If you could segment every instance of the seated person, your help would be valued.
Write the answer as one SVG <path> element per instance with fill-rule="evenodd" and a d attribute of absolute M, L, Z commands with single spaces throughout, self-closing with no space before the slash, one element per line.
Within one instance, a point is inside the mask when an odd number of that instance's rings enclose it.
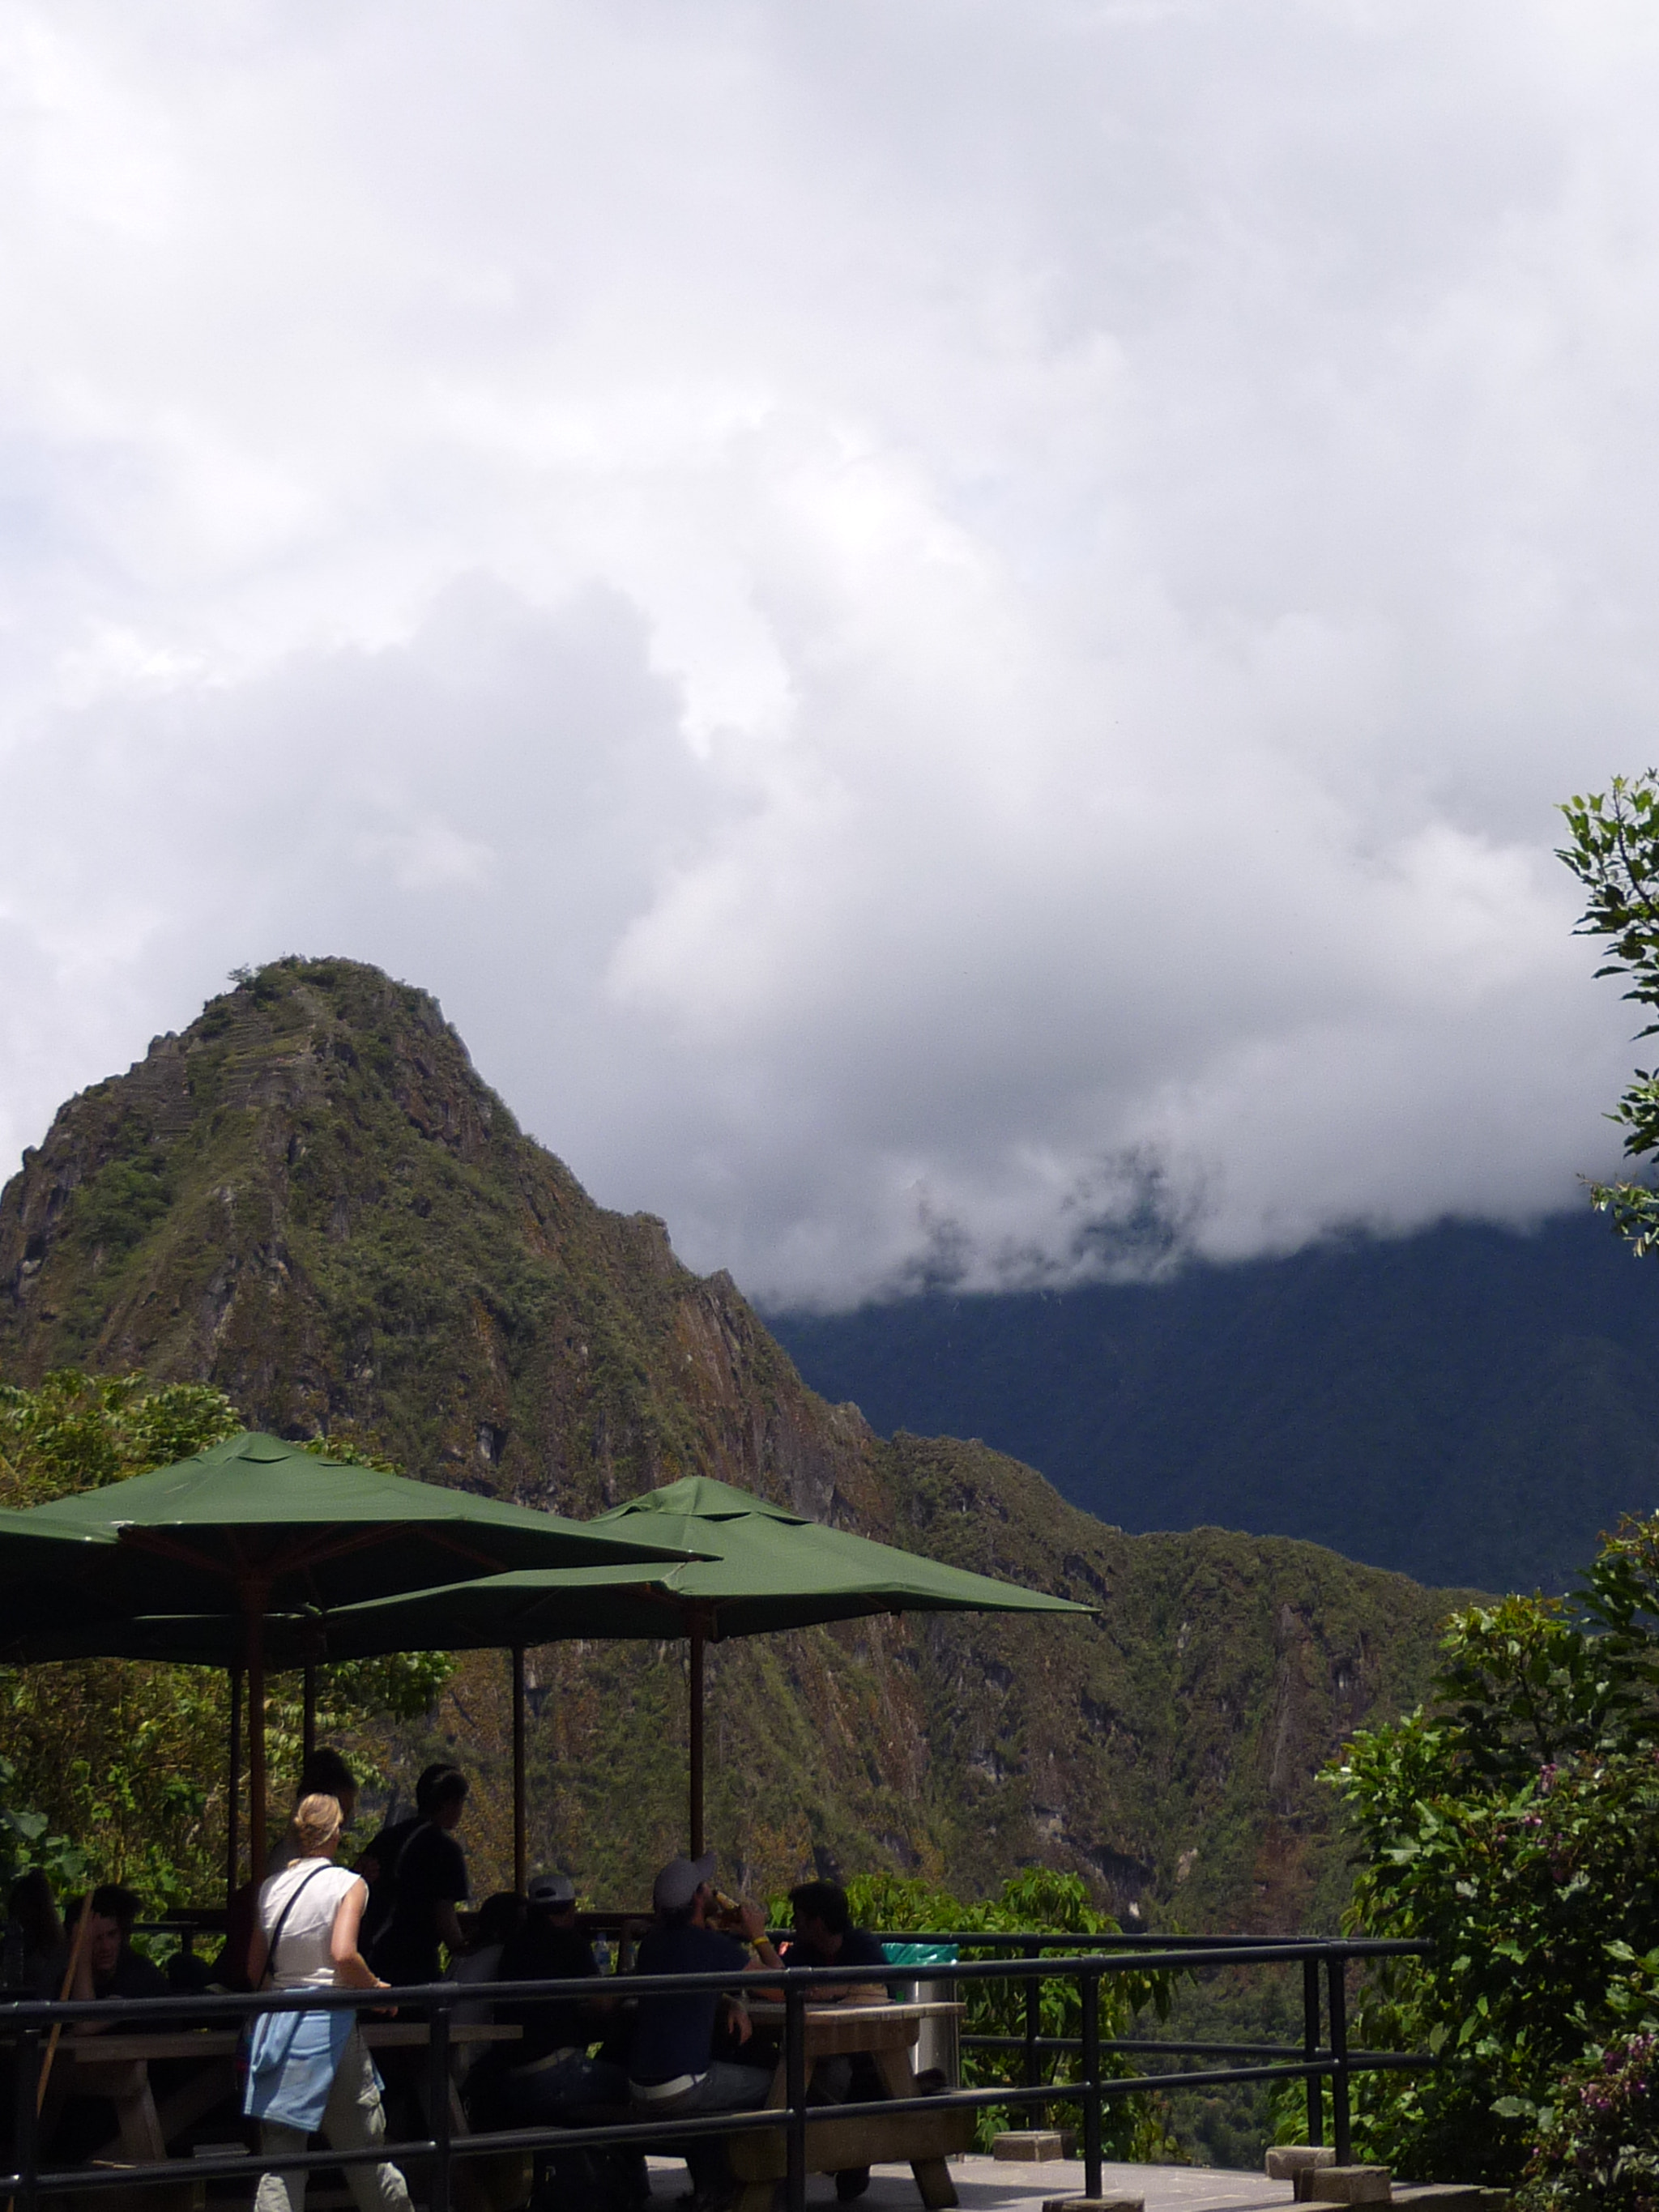
<path fill-rule="evenodd" d="M 149 1998 L 173 1994 L 162 1969 L 131 1948 L 131 1934 L 141 1901 L 133 1892 L 118 1884 L 104 1884 L 95 1889 L 82 1908 L 90 1911 L 90 1923 L 82 1946 L 70 1993 L 72 1999 Z M 77 2033 L 98 2033 L 116 2023 L 82 2021 L 76 2024 Z M 78 1923 L 78 1911 L 71 1915 L 71 1927 Z"/>
<path fill-rule="evenodd" d="M 793 1936 L 783 1959 L 789 1967 L 869 1966 L 876 1970 L 867 1982 L 854 1982 L 813 1991 L 812 2002 L 886 2002 L 885 1978 L 890 1970 L 882 1942 L 876 1936 L 854 1927 L 846 1892 L 837 1884 L 824 1880 L 803 1883 L 790 1892 Z"/>
<path fill-rule="evenodd" d="M 89 1916 L 70 1994 L 76 2001 L 166 1996 L 173 1994 L 165 1974 L 154 1963 L 131 1948 L 131 1938 L 140 1901 L 134 1893 L 118 1884 L 103 1884 L 71 1905 L 69 1916 L 71 1953 L 82 1911 Z M 56 2158 L 78 2164 L 96 2156 L 118 2130 L 117 2110 L 107 2097 L 77 2093 L 76 2068 L 60 2063 L 54 2070 L 42 2113 L 42 2131 Z M 78 2021 L 70 2032 L 77 2036 L 135 2033 L 136 2023 L 129 2020 Z"/>
<path fill-rule="evenodd" d="M 831 1881 L 816 1881 L 799 1885 L 790 1893 L 794 1936 L 785 1955 L 785 1965 L 796 1967 L 871 1966 L 884 1977 L 889 1969 L 885 1952 L 878 1938 L 854 1926 L 845 1890 Z M 887 2094 L 868 2056 L 841 2056 L 821 2059 L 814 2065 L 811 2087 L 814 2098 L 832 2103 L 880 2100 Z M 813 1991 L 813 2002 L 879 2002 L 888 1998 L 884 1979 L 872 1974 L 871 1980 Z M 845 2168 L 834 2175 L 838 2202 L 853 2202 L 869 2186 L 869 2168 Z"/>
<path fill-rule="evenodd" d="M 36 1997 L 59 1997 L 69 1951 L 46 1874 L 36 1868 L 17 1877 L 9 1891 L 4 1941 L 0 1954 L 0 1981 L 8 1990 Z"/>
<path fill-rule="evenodd" d="M 371 1962 L 376 1973 L 390 1983 L 413 1984 L 438 1980 L 441 1971 L 441 1945 L 458 1960 L 470 1948 L 456 1910 L 467 1899 L 469 1886 L 465 1855 L 453 1833 L 464 1813 L 469 1784 L 458 1768 L 441 1767 L 428 1784 L 422 1819 L 402 1844 L 392 1871 L 394 1891 L 390 1918 L 376 1943 Z"/>
<path fill-rule="evenodd" d="M 317 1747 L 304 1760 L 293 1797 L 295 1809 L 306 1797 L 319 1794 L 333 1797 L 340 1806 L 344 1825 L 349 1828 L 355 1815 L 357 1791 L 355 1778 L 341 1754 L 331 1747 Z M 270 1850 L 264 1872 L 267 1877 L 279 1872 L 301 1856 L 295 1820 L 292 1816 L 283 1835 Z"/>
<path fill-rule="evenodd" d="M 603 2031 L 604 2017 L 616 2000 L 596 1997 L 592 2000 L 565 1997 L 499 2003 L 496 2015 L 505 2023 L 522 2026 L 523 2040 L 505 2049 L 501 2085 L 501 2101 L 512 2124 L 531 2124 L 577 2105 L 629 2102 L 628 2075 L 621 2066 L 587 2056 L 589 2046 Z M 554 1873 L 537 1875 L 529 1882 L 525 1923 L 503 1948 L 497 1979 L 507 1981 L 598 1979 L 600 1972 L 590 1942 L 579 1929 L 574 1887 L 568 1875 Z"/>
<path fill-rule="evenodd" d="M 772 2069 L 713 2057 L 716 2021 L 723 2015 L 742 2044 L 750 2039 L 749 2016 L 740 2002 L 714 1989 L 684 1994 L 645 1994 L 638 1999 L 629 2067 L 629 2094 L 641 2118 L 751 2108 L 763 2103 L 771 2086 Z M 635 1970 L 641 1976 L 708 1972 L 728 1968 L 736 1978 L 762 1964 L 776 1970 L 782 1963 L 765 1935 L 765 1916 L 752 1905 L 739 1906 L 736 1917 L 743 1938 L 712 1928 L 714 1854 L 696 1860 L 678 1857 L 659 1871 L 653 1886 L 654 1923 L 639 1945 Z"/>
<path fill-rule="evenodd" d="M 525 1905 L 516 1893 L 497 1893 L 486 1899 L 476 1914 L 469 1917 L 471 1948 L 464 1958 L 452 1958 L 448 1978 L 459 1984 L 490 1984 L 504 1978 L 501 1970 L 504 1949 L 517 1931 L 524 1917 Z M 494 2005 L 482 1999 L 457 2003 L 451 2011 L 452 2025 L 489 2025 L 495 2016 Z M 458 2080 L 465 2077 L 479 2056 L 482 2046 L 459 2043 L 452 2051 L 452 2068 Z"/>

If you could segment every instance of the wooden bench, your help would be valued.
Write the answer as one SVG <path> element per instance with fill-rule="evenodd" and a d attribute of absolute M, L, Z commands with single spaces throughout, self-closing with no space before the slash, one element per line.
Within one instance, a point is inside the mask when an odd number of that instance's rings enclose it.
<path fill-rule="evenodd" d="M 970 2109 L 946 2106 L 931 2112 L 811 2118 L 805 2130 L 807 2171 L 828 2173 L 890 2161 L 908 2162 L 927 2212 L 942 2212 L 959 2203 L 945 2160 L 973 2147 L 975 2116 Z M 924 2020 L 960 2014 L 960 2005 L 942 2002 L 846 2003 L 805 2008 L 804 2057 L 809 2084 L 812 2066 L 821 2058 L 867 2055 L 890 2097 L 908 2100 L 917 2095 L 912 2055 Z M 727 2138 L 728 2158 L 740 2188 L 733 2212 L 769 2212 L 774 2186 L 787 2172 L 787 2130 L 738 2132 Z M 782 2028 L 786 2014 L 783 2004 L 756 2002 L 748 2008 L 756 2027 Z M 781 2056 L 764 2109 L 782 2109 L 787 2102 L 786 2061 Z"/>

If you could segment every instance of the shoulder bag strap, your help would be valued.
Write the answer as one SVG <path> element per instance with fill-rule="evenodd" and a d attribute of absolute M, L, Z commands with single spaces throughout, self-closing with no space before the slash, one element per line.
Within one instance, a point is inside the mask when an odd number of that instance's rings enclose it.
<path fill-rule="evenodd" d="M 258 1986 L 262 1988 L 273 1972 L 276 1960 L 277 1948 L 289 1914 L 303 1892 L 320 1872 L 326 1870 L 328 1863 L 325 1862 L 323 1865 L 317 1867 L 297 1885 L 280 1913 L 268 1945 L 267 1960 Z"/>

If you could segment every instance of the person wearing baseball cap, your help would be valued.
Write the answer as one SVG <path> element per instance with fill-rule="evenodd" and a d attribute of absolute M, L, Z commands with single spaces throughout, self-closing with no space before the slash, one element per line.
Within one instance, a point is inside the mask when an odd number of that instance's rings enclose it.
<path fill-rule="evenodd" d="M 588 2056 L 589 2046 L 604 2031 L 600 2015 L 611 2008 L 606 2000 L 564 1996 L 498 2004 L 497 2019 L 522 2027 L 522 2040 L 503 2051 L 508 2062 L 501 2081 L 502 2099 L 512 2121 L 527 2124 L 551 2118 L 572 2106 L 627 2101 L 627 2077 L 622 2067 Z M 597 1978 L 600 1972 L 590 1942 L 579 1926 L 574 1884 L 562 1871 L 534 1875 L 527 1884 L 524 1923 L 503 1948 L 498 1974 L 502 1981 L 574 1981 Z"/>
<path fill-rule="evenodd" d="M 641 2118 L 747 2109 L 763 2105 L 771 2086 L 773 2069 L 714 2057 L 713 2051 L 717 2022 L 724 2014 L 742 2045 L 751 2033 L 746 2012 L 736 1996 L 710 1990 L 640 1996 L 629 2068 L 630 2100 Z M 751 1905 L 740 1905 L 736 1915 L 742 1938 L 709 1925 L 715 1857 L 711 1854 L 697 1858 L 677 1857 L 658 1872 L 652 1893 L 656 1923 L 640 1942 L 635 1967 L 640 1976 L 729 1971 L 736 1977 L 763 1966 L 776 1971 L 782 1963 L 765 1934 L 764 1915 Z M 702 2145 L 691 2166 L 697 2196 L 707 2203 L 719 2194 L 724 2166 L 724 2148 L 717 2141 Z"/>

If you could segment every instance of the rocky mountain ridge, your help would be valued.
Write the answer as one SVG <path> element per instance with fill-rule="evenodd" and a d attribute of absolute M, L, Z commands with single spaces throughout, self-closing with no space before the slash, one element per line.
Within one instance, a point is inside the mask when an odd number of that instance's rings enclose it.
<path fill-rule="evenodd" d="M 720 1647 L 710 1687 L 710 1829 L 730 1863 L 762 1886 L 822 1866 L 908 1865 L 977 1892 L 1033 1859 L 1077 1869 L 1121 1911 L 1218 1928 L 1331 1923 L 1345 1883 L 1316 1768 L 1351 1726 L 1419 1696 L 1447 1596 L 1284 1538 L 1127 1535 L 1066 1504 L 1035 1472 L 977 1444 L 874 1434 L 856 1409 L 817 1398 L 726 1275 L 696 1278 L 674 1258 L 663 1223 L 597 1208 L 563 1164 L 521 1133 L 428 995 L 347 960 L 288 960 L 246 976 L 131 1069 L 70 1100 L 0 1196 L 0 1370 L 24 1381 L 62 1364 L 214 1382 L 260 1427 L 362 1436 L 425 1477 L 583 1514 L 685 1473 L 709 1473 L 846 1527 L 1097 1605 L 1091 1622 L 878 1620 Z M 534 1847 L 611 1894 L 627 1894 L 681 1838 L 684 1681 L 678 1646 L 551 1646 L 532 1657 Z M 500 1665 L 486 1654 L 464 1666 L 434 1724 L 480 1771 L 477 1855 L 504 1863 L 504 1705 Z"/>

